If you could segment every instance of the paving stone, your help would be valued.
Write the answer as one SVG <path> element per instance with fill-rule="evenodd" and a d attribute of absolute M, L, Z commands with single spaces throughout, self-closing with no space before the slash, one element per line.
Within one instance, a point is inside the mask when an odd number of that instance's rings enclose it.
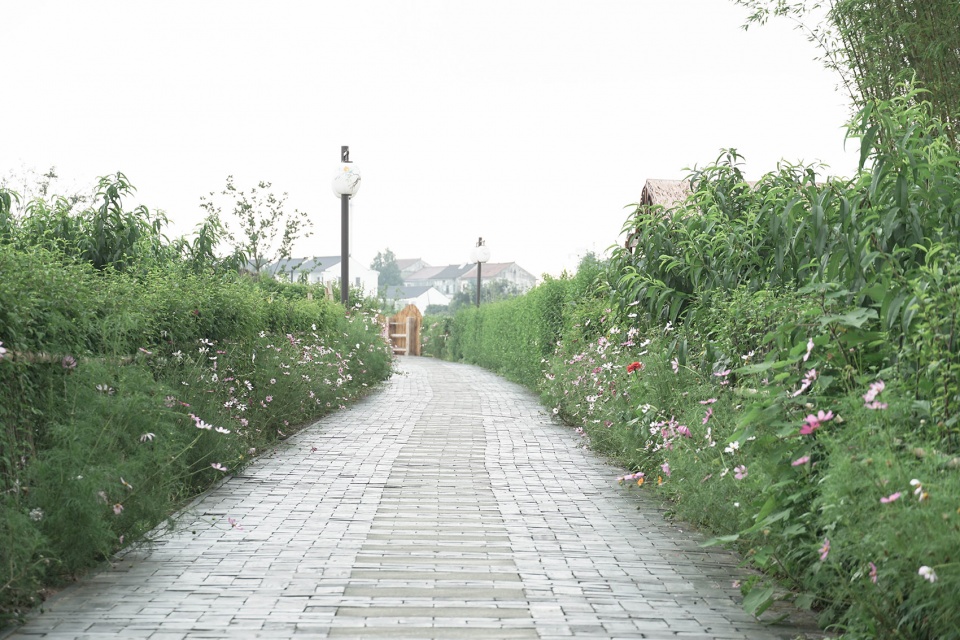
<path fill-rule="evenodd" d="M 660 506 L 640 491 L 624 492 L 614 481 L 623 472 L 586 451 L 574 431 L 554 422 L 532 394 L 479 368 L 422 358 L 401 358 L 398 373 L 378 391 L 347 410 L 331 415 L 283 442 L 244 471 L 197 499 L 182 515 L 182 526 L 147 548 L 129 550 L 108 568 L 63 591 L 9 638 L 235 638 L 258 637 L 465 639 L 557 638 L 695 638 L 770 640 L 823 636 L 799 613 L 780 626 L 763 626 L 742 611 L 732 581 L 746 576 L 732 552 L 698 547 L 703 537 L 663 518 Z M 227 526 L 227 518 L 235 518 L 243 529 Z"/>

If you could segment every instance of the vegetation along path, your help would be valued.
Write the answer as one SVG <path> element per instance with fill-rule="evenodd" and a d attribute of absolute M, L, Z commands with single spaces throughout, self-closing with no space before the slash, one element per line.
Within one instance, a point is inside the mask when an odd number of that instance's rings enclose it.
<path fill-rule="evenodd" d="M 798 623 L 764 626 L 740 609 L 734 580 L 743 577 L 735 556 L 721 549 L 700 547 L 701 537 L 663 519 L 659 507 L 639 492 L 626 493 L 615 481 L 619 471 L 582 448 L 576 432 L 553 423 L 531 393 L 476 367 L 421 358 L 403 358 L 398 375 L 365 400 L 310 427 L 191 505 L 176 533 L 164 536 L 150 548 L 130 552 L 109 568 L 64 591 L 10 637 L 17 638 L 131 637 L 168 638 L 236 637 L 423 638 L 652 638 L 753 639 L 796 638 L 805 630 Z"/>

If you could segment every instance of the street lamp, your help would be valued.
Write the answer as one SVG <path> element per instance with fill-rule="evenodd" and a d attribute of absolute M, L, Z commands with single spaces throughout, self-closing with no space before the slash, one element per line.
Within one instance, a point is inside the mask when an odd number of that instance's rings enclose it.
<path fill-rule="evenodd" d="M 333 178 L 332 186 L 334 195 L 341 200 L 341 228 L 342 232 L 341 253 L 341 302 L 346 307 L 348 303 L 349 281 L 349 199 L 355 195 L 359 189 L 361 177 L 357 168 L 350 162 L 348 146 L 341 146 L 341 163 Z"/>
<path fill-rule="evenodd" d="M 490 259 L 490 250 L 481 236 L 472 252 L 472 261 L 476 262 L 477 266 L 477 283 L 476 304 L 479 308 L 481 300 L 481 282 L 482 264 L 486 262 Z"/>

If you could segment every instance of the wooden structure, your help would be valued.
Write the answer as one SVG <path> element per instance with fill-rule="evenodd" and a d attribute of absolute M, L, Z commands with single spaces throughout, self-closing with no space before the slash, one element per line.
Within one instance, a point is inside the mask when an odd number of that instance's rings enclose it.
<path fill-rule="evenodd" d="M 414 304 L 409 304 L 396 315 L 388 317 L 385 324 L 389 340 L 395 355 L 407 355 L 420 356 L 420 333 L 422 321 L 422 316 L 418 308 Z"/>

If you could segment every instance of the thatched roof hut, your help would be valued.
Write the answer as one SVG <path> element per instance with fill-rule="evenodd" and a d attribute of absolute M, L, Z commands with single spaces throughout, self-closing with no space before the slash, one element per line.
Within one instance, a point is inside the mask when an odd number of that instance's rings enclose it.
<path fill-rule="evenodd" d="M 682 202 L 690 193 L 690 180 L 676 180 L 648 179 L 643 187 L 639 204 L 648 206 L 659 205 L 669 208 Z"/>
<path fill-rule="evenodd" d="M 691 192 L 689 180 L 677 180 L 649 179 L 645 182 L 638 205 L 648 207 L 659 205 L 667 209 L 674 207 L 682 203 Z M 635 249 L 637 242 L 635 233 L 631 233 L 625 243 L 625 248 L 631 251 Z"/>

